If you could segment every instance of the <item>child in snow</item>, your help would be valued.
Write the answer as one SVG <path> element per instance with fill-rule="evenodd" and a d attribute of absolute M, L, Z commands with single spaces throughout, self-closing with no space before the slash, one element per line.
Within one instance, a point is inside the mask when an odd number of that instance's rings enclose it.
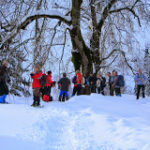
<path fill-rule="evenodd" d="M 32 79 L 33 79 L 32 87 L 33 89 L 33 104 L 30 106 L 40 106 L 40 87 L 41 89 L 40 80 L 42 75 L 42 71 L 40 70 L 40 66 L 39 65 L 35 65 L 34 70 L 34 72 L 30 74 Z"/>
<path fill-rule="evenodd" d="M 8 66 L 8 62 L 6 60 L 4 61 L 3 62 L 2 66 L 0 66 L 0 103 L 6 103 L 6 101 L 5 100 L 9 92 L 7 83 L 11 82 L 10 81 L 7 70 Z"/>

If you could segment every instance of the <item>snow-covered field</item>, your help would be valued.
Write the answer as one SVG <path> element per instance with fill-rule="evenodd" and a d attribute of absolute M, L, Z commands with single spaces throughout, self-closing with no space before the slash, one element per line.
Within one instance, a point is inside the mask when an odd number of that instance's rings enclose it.
<path fill-rule="evenodd" d="M 22 98 L 16 98 L 8 97 L 9 101 L 14 104 L 3 105 L 5 104 L 0 104 L 0 150 L 150 150 L 150 98 L 142 99 L 136 102 L 135 96 L 123 95 L 123 97 L 104 97 L 100 95 L 96 95 L 89 96 L 81 96 L 72 98 L 69 102 L 61 103 L 54 101 L 48 104 L 43 102 L 44 108 L 31 108 L 30 105 L 32 101 L 28 99 Z"/>

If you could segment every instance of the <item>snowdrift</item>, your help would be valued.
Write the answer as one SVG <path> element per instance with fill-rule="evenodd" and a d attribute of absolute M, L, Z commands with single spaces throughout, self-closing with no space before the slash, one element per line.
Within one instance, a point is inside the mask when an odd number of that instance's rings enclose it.
<path fill-rule="evenodd" d="M 0 144 L 1 150 L 66 150 L 150 150 L 150 99 L 148 98 L 137 101 L 134 96 L 127 95 L 123 95 L 123 97 L 106 97 L 96 94 L 91 96 L 85 96 L 73 97 L 71 100 L 64 103 L 60 103 L 56 101 L 49 103 L 43 103 L 44 108 L 35 108 L 29 107 L 32 101 L 24 98 L 15 98 L 15 100 L 11 102 L 16 104 L 10 104 L 6 105 L 2 104 L 0 106 Z"/>

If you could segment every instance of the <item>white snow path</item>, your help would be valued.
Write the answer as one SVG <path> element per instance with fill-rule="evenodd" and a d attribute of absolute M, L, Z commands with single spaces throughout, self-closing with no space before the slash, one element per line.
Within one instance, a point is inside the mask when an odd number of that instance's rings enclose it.
<path fill-rule="evenodd" d="M 45 107 L 40 109 L 32 108 L 28 106 L 23 104 L 13 105 L 0 105 L 0 139 L 3 137 L 15 138 L 16 140 L 20 140 L 26 142 L 32 142 L 34 146 L 34 150 L 102 150 L 150 150 L 150 100 L 147 98 L 146 100 L 136 101 L 133 96 L 124 96 L 120 98 L 105 97 L 97 95 L 87 96 L 75 97 L 70 101 L 63 103 L 53 102 L 49 104 L 45 104 Z M 10 146 L 6 147 L 2 150 L 9 150 Z M 17 150 L 15 146 L 15 150 Z M 29 146 L 32 150 L 31 146 Z"/>

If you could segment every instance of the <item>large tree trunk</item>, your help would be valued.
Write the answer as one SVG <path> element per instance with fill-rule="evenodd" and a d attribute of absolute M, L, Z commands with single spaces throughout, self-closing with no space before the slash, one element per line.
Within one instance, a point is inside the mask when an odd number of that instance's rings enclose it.
<path fill-rule="evenodd" d="M 94 0 L 91 0 L 90 6 L 91 10 L 92 23 L 93 29 L 93 33 L 90 41 L 90 45 L 92 52 L 92 58 L 96 73 L 99 71 L 100 67 L 100 54 L 99 50 L 100 44 L 100 33 L 97 29 L 97 23 L 96 12 L 94 4 Z"/>
<path fill-rule="evenodd" d="M 91 10 L 92 23 L 93 27 L 93 33 L 92 37 L 90 41 L 92 52 L 92 59 L 95 67 L 95 71 L 98 72 L 100 69 L 100 65 L 102 62 L 100 59 L 100 40 L 101 36 L 102 28 L 105 22 L 105 21 L 109 14 L 109 12 L 112 7 L 117 1 L 118 0 L 110 0 L 107 5 L 104 9 L 99 22 L 97 22 L 96 12 L 95 5 L 95 0 L 91 0 L 90 6 Z"/>
<path fill-rule="evenodd" d="M 89 48 L 86 45 L 84 41 L 81 33 L 80 24 L 80 9 L 82 2 L 82 0 L 72 0 L 72 9 L 71 13 L 72 21 L 72 26 L 73 26 L 71 30 L 70 29 L 70 33 L 73 49 L 72 54 L 72 58 L 75 69 L 76 70 L 81 68 L 82 66 L 82 72 L 84 76 L 88 76 L 90 72 L 94 71 L 93 70 L 92 63 L 91 52 Z"/>

